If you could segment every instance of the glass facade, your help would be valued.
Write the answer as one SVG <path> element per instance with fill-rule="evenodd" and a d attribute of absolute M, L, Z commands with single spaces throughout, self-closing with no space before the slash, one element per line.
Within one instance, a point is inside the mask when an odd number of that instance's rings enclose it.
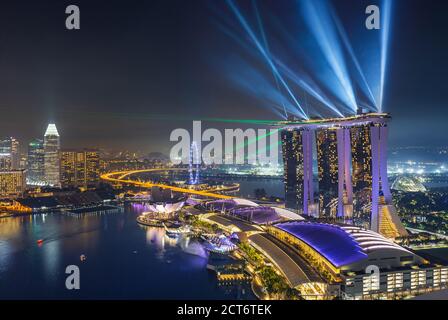
<path fill-rule="evenodd" d="M 302 135 L 302 131 L 296 130 L 285 130 L 281 133 L 282 143 L 282 149 L 284 168 L 285 199 L 286 207 L 301 212 L 303 211 L 304 183 L 304 164 Z"/>
<path fill-rule="evenodd" d="M 316 131 L 317 156 L 318 172 L 319 200 L 320 216 L 328 218 L 336 218 L 338 206 L 337 207 L 338 195 L 338 153 L 336 129 L 325 129 Z"/>
<path fill-rule="evenodd" d="M 28 154 L 27 179 L 29 184 L 34 185 L 38 185 L 43 184 L 45 180 L 44 177 L 44 144 L 43 140 L 39 139 L 35 139 L 29 143 L 28 148 Z"/>

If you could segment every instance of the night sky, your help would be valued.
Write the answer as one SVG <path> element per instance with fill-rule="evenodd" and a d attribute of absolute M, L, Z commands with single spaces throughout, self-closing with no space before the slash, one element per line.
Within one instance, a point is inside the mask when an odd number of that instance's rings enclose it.
<path fill-rule="evenodd" d="M 250 42 L 240 28 L 240 36 L 250 48 L 245 49 L 221 28 L 223 22 L 229 23 L 238 35 L 238 23 L 224 1 L 216 0 L 80 1 L 41 0 L 37 1 L 3 1 L 0 5 L 0 136 L 15 136 L 25 145 L 31 138 L 43 136 L 47 123 L 54 120 L 59 130 L 63 147 L 94 147 L 169 152 L 169 132 L 178 127 L 191 128 L 191 120 L 212 118 L 280 120 L 279 114 L 269 109 L 269 104 L 237 87 L 228 74 L 245 77 L 238 65 L 232 65 L 233 61 L 251 61 Z M 435 0 L 394 0 L 391 39 L 385 91 L 385 111 L 392 113 L 393 118 L 390 140 L 392 146 L 426 145 L 447 146 L 448 50 L 447 1 Z M 258 4 L 267 34 L 274 36 L 282 28 L 289 31 L 292 40 L 307 31 L 290 27 L 296 2 L 291 0 L 259 0 Z M 348 24 L 365 19 L 363 8 L 376 1 L 338 0 L 332 1 L 341 20 Z M 65 29 L 65 7 L 70 4 L 79 5 L 81 12 L 81 31 L 69 31 Z M 288 53 L 287 64 L 300 66 L 302 60 L 294 57 L 301 43 L 282 42 L 275 50 Z M 236 1 L 241 10 L 250 15 L 250 1 Z M 261 73 L 269 76 L 269 68 L 257 61 Z M 207 121 L 206 126 L 222 128 L 226 124 Z M 272 39 L 273 46 L 280 42 Z M 356 47 L 362 47 L 358 40 Z"/>

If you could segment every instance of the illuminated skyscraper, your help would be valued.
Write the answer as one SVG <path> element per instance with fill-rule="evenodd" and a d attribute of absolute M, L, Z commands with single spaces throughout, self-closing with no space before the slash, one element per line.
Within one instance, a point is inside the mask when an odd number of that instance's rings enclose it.
<path fill-rule="evenodd" d="M 285 199 L 285 204 L 287 208 L 298 210 L 302 208 L 303 206 L 301 199 L 303 199 L 303 185 L 299 182 L 303 181 L 303 159 L 301 149 L 301 136 L 300 132 L 291 130 L 285 130 L 281 133 L 282 145 L 282 150 L 284 169 Z"/>
<path fill-rule="evenodd" d="M 45 133 L 44 138 L 44 172 L 45 180 L 46 184 L 53 186 L 60 186 L 60 162 L 59 158 L 60 142 L 60 138 L 55 124 L 49 124 Z"/>
<path fill-rule="evenodd" d="M 24 192 L 26 187 L 25 174 L 25 170 L 12 170 L 8 171 L 0 171 L 0 197 L 4 197 L 13 198 L 21 196 Z"/>
<path fill-rule="evenodd" d="M 338 188 L 338 157 L 337 134 L 337 129 L 333 128 L 328 129 L 316 130 L 317 157 L 318 169 L 319 201 L 320 216 L 336 218 L 337 214 Z"/>
<path fill-rule="evenodd" d="M 38 185 L 43 184 L 45 180 L 44 177 L 44 143 L 42 139 L 35 139 L 29 143 L 28 148 L 28 166 L 27 177 L 28 183 L 34 185 Z"/>
<path fill-rule="evenodd" d="M 20 156 L 19 151 L 19 144 L 18 140 L 13 137 L 9 137 L 0 141 L 0 170 L 15 170 L 19 169 Z"/>
<path fill-rule="evenodd" d="M 20 158 L 19 145 L 19 141 L 13 137 L 10 138 L 11 144 L 11 155 L 12 169 L 15 170 L 19 170 L 20 168 Z"/>
<path fill-rule="evenodd" d="M 370 209 L 372 193 L 372 151 L 371 142 L 370 125 L 361 125 L 350 128 L 352 161 L 352 177 L 353 191 L 355 199 L 354 205 L 355 219 L 364 220 L 366 216 L 369 221 L 371 208 Z"/>
<path fill-rule="evenodd" d="M 86 187 L 98 184 L 99 180 L 99 151 L 92 149 L 85 149 L 83 150 L 63 150 L 60 152 L 61 156 L 61 183 L 63 187 Z"/>
<path fill-rule="evenodd" d="M 60 172 L 61 184 L 63 187 L 72 186 L 76 186 L 76 151 L 68 150 L 60 150 Z"/>
<path fill-rule="evenodd" d="M 0 140 L 0 170 L 11 170 L 12 166 L 11 147 L 9 142 L 8 139 L 4 139 L 6 140 Z"/>
<path fill-rule="evenodd" d="M 299 129 L 292 129 L 288 130 L 283 130 L 281 135 L 282 139 L 282 144 L 284 167 L 285 199 L 286 207 L 292 209 L 296 210 L 301 213 L 307 215 L 316 215 L 315 211 L 312 164 L 312 132 L 307 130 Z"/>
<path fill-rule="evenodd" d="M 95 185 L 99 183 L 99 179 L 100 157 L 99 150 L 93 149 L 86 149 L 85 151 L 84 149 L 85 155 L 85 183 L 88 187 L 90 185 Z"/>

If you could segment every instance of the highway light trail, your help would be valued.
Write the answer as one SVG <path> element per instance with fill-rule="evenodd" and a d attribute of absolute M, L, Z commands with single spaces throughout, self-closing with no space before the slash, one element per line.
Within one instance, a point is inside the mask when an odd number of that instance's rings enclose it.
<path fill-rule="evenodd" d="M 202 196 L 210 198 L 225 199 L 231 199 L 236 197 L 227 196 L 217 193 L 206 191 L 201 191 L 192 189 L 182 188 L 164 184 L 138 181 L 127 178 L 125 178 L 133 174 L 153 172 L 168 171 L 180 171 L 186 169 L 172 168 L 161 168 L 157 169 L 148 169 L 140 170 L 126 171 L 114 172 L 101 175 L 100 179 L 110 182 L 114 183 L 118 183 L 140 187 L 149 189 L 153 187 L 156 187 L 164 189 L 168 189 L 177 192 Z M 224 189 L 218 189 L 221 191 L 227 191 Z"/>

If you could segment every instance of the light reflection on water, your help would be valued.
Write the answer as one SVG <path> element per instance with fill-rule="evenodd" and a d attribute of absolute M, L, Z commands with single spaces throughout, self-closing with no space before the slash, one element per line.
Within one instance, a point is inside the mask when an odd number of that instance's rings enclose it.
<path fill-rule="evenodd" d="M 48 214 L 0 219 L 0 299 L 16 298 L 33 299 L 63 298 L 72 299 L 223 299 L 236 297 L 236 293 L 222 290 L 218 287 L 215 275 L 206 269 L 207 260 L 201 251 L 199 243 L 187 237 L 176 239 L 166 237 L 164 229 L 144 227 L 137 224 L 135 220 L 139 213 L 130 207 L 121 213 L 83 214 Z M 79 265 L 81 273 L 81 290 L 65 290 L 65 267 L 71 264 Z M 85 262 L 79 261 L 82 254 L 88 256 Z M 42 246 L 37 243 L 38 239 L 43 239 Z"/>

